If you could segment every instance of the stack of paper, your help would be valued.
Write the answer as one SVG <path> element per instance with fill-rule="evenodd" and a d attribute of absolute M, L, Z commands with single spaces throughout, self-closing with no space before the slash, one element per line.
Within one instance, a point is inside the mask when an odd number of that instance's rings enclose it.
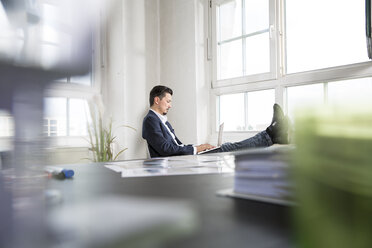
<path fill-rule="evenodd" d="M 235 194 L 244 195 L 252 197 L 256 198 L 266 198 L 276 200 L 281 200 L 290 202 L 292 199 L 292 185 L 289 176 L 288 153 L 288 149 L 285 151 L 263 149 L 257 150 L 243 154 L 236 155 L 235 162 L 235 169 L 234 192 Z"/>

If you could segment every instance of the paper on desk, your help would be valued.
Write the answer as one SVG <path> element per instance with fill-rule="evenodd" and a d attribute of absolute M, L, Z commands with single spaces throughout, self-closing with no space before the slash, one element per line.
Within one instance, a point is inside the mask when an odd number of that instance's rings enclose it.
<path fill-rule="evenodd" d="M 231 156 L 202 156 L 182 156 L 162 158 L 143 160 L 137 160 L 113 162 L 105 164 L 105 167 L 117 172 L 121 173 L 122 177 L 142 177 L 155 176 L 178 175 L 203 174 L 224 173 L 231 173 L 234 171 L 231 160 L 234 158 Z"/>
<path fill-rule="evenodd" d="M 195 167 L 169 168 L 165 169 L 153 168 L 141 168 L 125 170 L 121 171 L 122 178 L 123 177 L 139 177 L 160 176 L 183 175 L 202 174 L 209 174 L 230 173 L 234 171 L 230 168 L 224 167 L 217 168 L 213 167 L 207 167 L 197 166 L 199 167 Z"/>

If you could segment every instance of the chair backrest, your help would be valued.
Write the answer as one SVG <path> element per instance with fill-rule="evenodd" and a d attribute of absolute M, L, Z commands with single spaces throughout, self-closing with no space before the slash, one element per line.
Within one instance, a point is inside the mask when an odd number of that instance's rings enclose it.
<path fill-rule="evenodd" d="M 151 157 L 149 150 L 149 146 L 147 142 L 146 141 L 146 146 L 147 158 L 150 159 Z"/>

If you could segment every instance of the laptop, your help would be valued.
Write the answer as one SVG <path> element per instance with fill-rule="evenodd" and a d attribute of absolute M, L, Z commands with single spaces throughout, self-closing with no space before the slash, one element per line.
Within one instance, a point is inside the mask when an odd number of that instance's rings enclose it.
<path fill-rule="evenodd" d="M 221 147 L 222 143 L 223 131 L 224 127 L 224 123 L 225 122 L 221 123 L 219 127 L 218 140 L 217 146 L 214 148 L 202 151 L 197 154 L 199 154 L 208 153 L 206 152 L 212 151 Z"/>

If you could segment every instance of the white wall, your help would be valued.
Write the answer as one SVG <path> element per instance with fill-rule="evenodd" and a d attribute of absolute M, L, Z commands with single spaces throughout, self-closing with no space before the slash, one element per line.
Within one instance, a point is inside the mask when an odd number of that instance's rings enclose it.
<path fill-rule="evenodd" d="M 186 144 L 195 144 L 202 143 L 207 141 L 209 121 L 208 103 L 209 91 L 209 87 L 206 83 L 204 65 L 205 61 L 204 34 L 204 7 L 207 1 L 201 0 L 160 0 L 159 6 L 160 22 L 160 61 L 161 63 L 160 76 L 162 84 L 167 85 L 172 88 L 174 92 L 173 99 L 173 108 L 169 113 L 169 119 L 176 131 L 177 136 Z"/>
<path fill-rule="evenodd" d="M 137 128 L 136 132 L 127 128 L 117 128 L 115 131 L 118 143 L 117 149 L 128 148 L 119 158 L 122 159 L 145 158 L 147 155 L 145 143 L 141 136 L 142 130 L 142 121 L 148 109 L 148 99 L 147 95 L 149 91 L 159 80 L 159 70 L 158 66 L 159 62 L 158 27 L 158 1 L 150 0 L 127 0 L 123 1 L 111 1 L 112 5 L 108 12 L 109 14 L 106 28 L 107 50 L 106 81 L 103 87 L 104 102 L 107 107 L 107 117 L 111 116 L 114 121 L 114 126 L 127 125 Z"/>
<path fill-rule="evenodd" d="M 207 0 L 128 0 L 120 1 L 110 0 L 112 6 L 106 27 L 107 52 L 106 59 L 106 79 L 102 89 L 105 104 L 107 108 L 107 116 L 112 116 L 116 123 L 129 125 L 137 128 L 137 132 L 127 129 L 117 129 L 116 134 L 120 149 L 126 147 L 130 148 L 119 159 L 126 159 L 143 158 L 147 156 L 145 143 L 141 136 L 142 130 L 142 120 L 148 110 L 148 95 L 152 87 L 158 84 L 166 85 L 174 89 L 173 106 L 168 117 L 176 131 L 177 136 L 185 143 L 197 144 L 207 142 L 209 131 L 209 79 L 205 77 L 207 68 L 205 41 L 205 13 L 207 4 Z"/>

